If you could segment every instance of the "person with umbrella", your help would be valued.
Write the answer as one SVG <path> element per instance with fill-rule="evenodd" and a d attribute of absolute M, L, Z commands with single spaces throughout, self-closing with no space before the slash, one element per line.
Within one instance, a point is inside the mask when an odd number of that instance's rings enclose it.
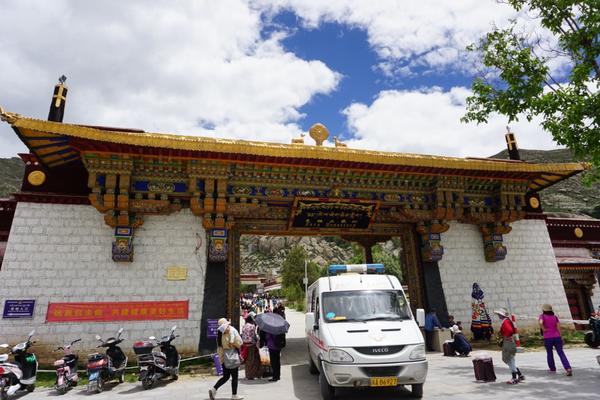
<path fill-rule="evenodd" d="M 285 335 L 289 328 L 289 323 L 278 314 L 274 313 L 264 313 L 258 315 L 256 318 L 256 323 L 260 331 L 260 343 L 261 347 L 266 345 L 269 351 L 269 358 L 270 358 L 273 375 L 270 381 L 276 382 L 276 381 L 280 380 L 280 374 L 281 368 L 280 357 L 281 349 L 286 346 Z"/>

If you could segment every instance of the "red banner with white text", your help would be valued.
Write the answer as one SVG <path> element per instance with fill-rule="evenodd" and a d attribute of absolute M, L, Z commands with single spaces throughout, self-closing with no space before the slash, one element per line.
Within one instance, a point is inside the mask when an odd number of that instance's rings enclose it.
<path fill-rule="evenodd" d="M 189 302 L 187 301 L 167 301 L 125 302 L 97 302 L 75 303 L 49 303 L 47 313 L 46 322 L 94 322 L 127 321 L 161 320 L 180 319 L 188 319 Z"/>

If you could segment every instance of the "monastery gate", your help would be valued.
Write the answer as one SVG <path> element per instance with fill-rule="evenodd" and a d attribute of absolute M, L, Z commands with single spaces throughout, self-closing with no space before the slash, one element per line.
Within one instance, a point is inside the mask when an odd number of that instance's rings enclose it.
<path fill-rule="evenodd" d="M 14 194 L 18 202 L 0 276 L 5 285 L 0 293 L 0 301 L 26 299 L 36 300 L 32 319 L 3 319 L 0 325 L 8 340 L 19 339 L 30 326 L 37 328 L 43 344 L 59 343 L 67 332 L 84 337 L 84 344 L 93 345 L 93 334 L 109 335 L 123 325 L 132 340 L 160 332 L 174 323 L 180 326 L 184 351 L 208 351 L 214 343 L 208 322 L 225 314 L 235 320 L 239 312 L 239 239 L 242 234 L 287 235 L 336 235 L 364 246 L 368 258 L 373 244 L 397 236 L 402 238 L 402 262 L 413 307 L 432 307 L 455 314 L 458 320 L 469 321 L 471 285 L 480 282 L 490 308 L 504 306 L 508 296 L 519 314 L 536 315 L 541 303 L 551 302 L 562 316 L 570 315 L 537 192 L 586 168 L 582 163 L 538 164 L 514 160 L 443 157 L 350 149 L 338 141 L 328 146 L 326 128 L 318 123 L 309 131 L 316 145 L 295 138 L 291 144 L 282 144 L 146 133 L 142 131 L 62 123 L 66 91 L 62 83 L 56 86 L 48 121 L 29 118 L 0 109 L 2 120 L 7 121 L 31 152 L 21 155 L 27 166 L 21 192 Z M 509 149 L 517 150 L 509 134 Z M 27 279 L 26 289 L 17 280 Z"/>

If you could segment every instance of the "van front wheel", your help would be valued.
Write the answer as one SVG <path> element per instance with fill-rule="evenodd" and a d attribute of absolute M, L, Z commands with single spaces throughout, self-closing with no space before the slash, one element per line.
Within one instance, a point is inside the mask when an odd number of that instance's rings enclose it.
<path fill-rule="evenodd" d="M 422 398 L 423 394 L 423 384 L 413 384 L 411 389 L 412 395 L 413 397 L 418 398 Z"/>
<path fill-rule="evenodd" d="M 315 375 L 319 374 L 319 371 L 317 367 L 313 361 L 312 358 L 309 353 L 308 357 L 309 365 L 309 372 L 311 375 Z"/>
<path fill-rule="evenodd" d="M 328 384 L 327 379 L 324 374 L 323 370 L 319 376 L 319 382 L 321 395 L 323 400 L 333 400 L 335 396 L 335 388 Z"/>

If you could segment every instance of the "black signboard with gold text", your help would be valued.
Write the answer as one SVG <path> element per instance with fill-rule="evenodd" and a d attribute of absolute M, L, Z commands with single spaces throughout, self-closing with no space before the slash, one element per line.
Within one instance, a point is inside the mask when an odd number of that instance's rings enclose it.
<path fill-rule="evenodd" d="M 364 230 L 370 228 L 379 206 L 379 202 L 375 201 L 361 200 L 339 199 L 301 198 L 295 199 L 289 223 L 289 229 L 312 230 L 342 229 L 345 230 Z"/>

